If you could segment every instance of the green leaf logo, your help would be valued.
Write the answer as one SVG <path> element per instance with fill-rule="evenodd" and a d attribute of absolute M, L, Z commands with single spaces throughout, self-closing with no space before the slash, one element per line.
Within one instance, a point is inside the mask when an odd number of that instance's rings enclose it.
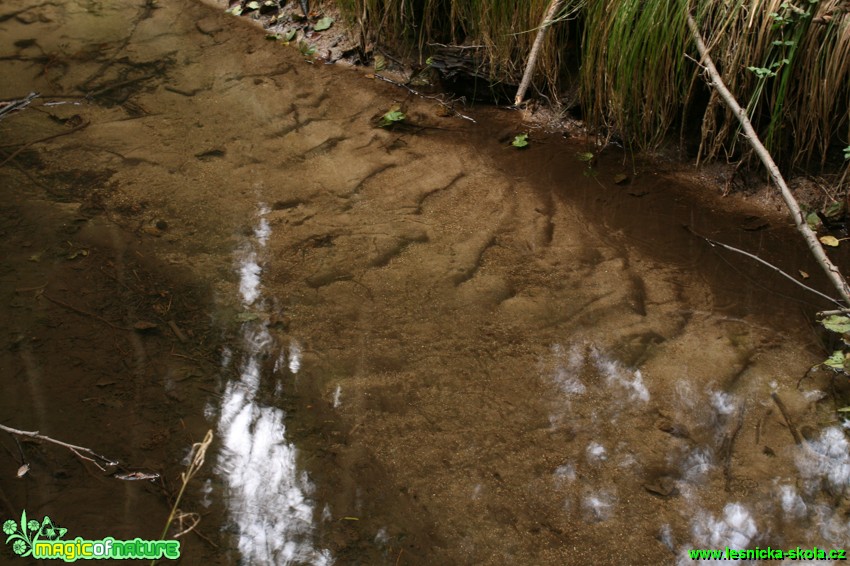
<path fill-rule="evenodd" d="M 68 530 L 55 525 L 49 517 L 45 516 L 42 522 L 28 518 L 24 509 L 19 522 L 10 519 L 3 522 L 3 533 L 7 535 L 6 544 L 12 543 L 12 549 L 14 553 L 22 557 L 31 556 L 34 543 L 41 539 L 54 540 L 61 540 Z"/>

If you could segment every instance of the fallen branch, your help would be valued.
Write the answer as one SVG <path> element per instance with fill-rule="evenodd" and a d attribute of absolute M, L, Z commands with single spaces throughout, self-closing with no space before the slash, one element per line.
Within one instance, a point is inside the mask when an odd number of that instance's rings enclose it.
<path fill-rule="evenodd" d="M 14 436 L 24 437 L 39 440 L 57 445 L 68 449 L 78 457 L 93 463 L 102 471 L 106 471 L 106 467 L 118 466 L 118 461 L 106 457 L 99 454 L 88 448 L 67 443 L 39 434 L 38 432 L 18 430 L 4 425 L 0 425 L 0 429 Z"/>
<path fill-rule="evenodd" d="M 692 230 L 689 226 L 684 226 L 690 233 L 704 240 L 711 246 L 719 246 L 725 249 L 744 255 L 757 261 L 777 272 L 797 285 L 841 307 L 841 303 L 829 296 L 811 287 L 804 284 L 796 279 L 792 276 L 781 269 L 754 254 L 740 249 L 708 238 Z M 845 312 L 843 310 L 834 312 Z"/>
<path fill-rule="evenodd" d="M 745 111 L 725 85 L 710 56 L 696 23 L 691 14 L 688 14 L 687 23 L 696 44 L 706 71 L 709 77 L 708 83 L 715 88 L 726 104 L 733 112 L 739 120 L 751 146 L 767 169 L 771 177 L 779 189 L 797 229 L 803 236 L 810 250 L 820 264 L 846 304 L 850 306 L 850 287 L 836 266 L 830 261 L 815 234 L 808 225 L 804 215 L 771 156 L 759 139 Z"/>
<path fill-rule="evenodd" d="M 424 99 L 434 100 L 440 104 L 454 115 L 477 124 L 476 120 L 471 117 L 458 112 L 451 104 L 447 103 L 438 96 L 424 94 L 416 90 L 405 84 L 395 81 L 375 72 L 374 77 L 385 82 L 404 88 L 411 93 Z"/>
<path fill-rule="evenodd" d="M 519 106 L 523 100 L 527 89 L 530 83 L 539 53 L 543 43 L 547 29 L 552 23 L 557 12 L 564 0 L 551 0 L 549 7 L 539 27 L 539 30 L 531 49 L 525 71 L 517 92 L 514 103 L 515 106 Z"/>
<path fill-rule="evenodd" d="M 5 115 L 14 111 L 23 109 L 30 104 L 31 101 L 40 96 L 38 92 L 31 92 L 29 95 L 22 99 L 5 102 L 0 106 L 0 119 L 5 116 Z"/>

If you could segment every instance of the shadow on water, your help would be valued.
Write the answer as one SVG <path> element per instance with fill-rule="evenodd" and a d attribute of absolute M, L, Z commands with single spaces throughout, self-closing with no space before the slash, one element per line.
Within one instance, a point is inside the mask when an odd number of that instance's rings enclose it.
<path fill-rule="evenodd" d="M 126 463 L 122 471 L 159 472 L 160 481 L 122 481 L 55 447 L 3 438 L 6 462 L 0 485 L 4 515 L 51 516 L 76 536 L 158 538 L 179 487 L 189 448 L 211 428 L 217 436 L 204 469 L 190 484 L 171 536 L 199 517 L 200 525 L 182 537 L 183 563 L 323 564 L 687 563 L 691 547 L 842 547 L 848 544 L 846 484 L 850 449 L 833 407 L 849 394 L 842 380 L 814 366 L 822 355 L 805 319 L 824 305 L 770 271 L 708 245 L 690 230 L 756 254 L 792 273 L 807 270 L 815 287 L 828 288 L 782 219 L 727 209 L 652 165 L 627 166 L 611 147 L 583 163 L 586 145 L 540 134 L 523 153 L 498 140 L 523 128 L 509 112 L 473 108 L 478 124 L 438 116 L 431 104 L 351 71 L 312 63 L 242 22 L 198 3 L 126 2 L 17 3 L 0 8 L 0 31 L 11 40 L 0 52 L 3 100 L 38 91 L 44 96 L 0 121 L 0 176 L 3 185 L 0 296 L 7 343 L 0 356 L 4 380 L 0 422 L 94 448 Z M 373 119 L 397 103 L 404 107 L 409 127 L 376 129 Z"/>

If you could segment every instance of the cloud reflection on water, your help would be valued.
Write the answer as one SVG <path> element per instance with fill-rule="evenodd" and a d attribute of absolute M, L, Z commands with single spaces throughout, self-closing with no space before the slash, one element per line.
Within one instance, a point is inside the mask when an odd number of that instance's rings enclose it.
<path fill-rule="evenodd" d="M 264 378 L 262 359 L 275 355 L 280 346 L 268 330 L 263 315 L 242 324 L 243 351 L 238 370 L 239 378 L 227 384 L 221 403 L 218 429 L 222 444 L 217 469 L 226 487 L 226 499 L 229 516 L 236 532 L 240 563 L 285 565 L 296 564 L 330 565 L 333 561 L 329 551 L 316 549 L 313 545 L 314 518 L 315 510 L 311 495 L 313 487 L 306 473 L 298 470 L 298 449 L 286 439 L 285 414 L 280 408 L 263 404 L 258 398 Z M 240 277 L 239 290 L 243 308 L 260 315 L 265 307 L 262 297 L 262 254 L 272 231 L 265 217 L 269 209 L 261 205 L 254 239 L 237 252 L 237 271 Z M 294 339 L 289 346 L 288 368 L 292 375 L 300 370 L 301 347 Z M 232 362 L 229 351 L 224 357 L 225 366 Z"/>

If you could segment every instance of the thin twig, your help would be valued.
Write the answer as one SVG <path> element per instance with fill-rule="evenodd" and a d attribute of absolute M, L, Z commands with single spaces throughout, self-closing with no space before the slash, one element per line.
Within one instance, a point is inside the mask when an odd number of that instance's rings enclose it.
<path fill-rule="evenodd" d="M 732 473 L 732 457 L 734 450 L 734 446 L 737 438 L 743 425 L 744 419 L 744 406 L 739 406 L 736 422 L 730 431 L 728 431 L 724 437 L 721 450 L 724 460 L 724 468 L 725 490 L 730 491 L 731 482 L 733 478 Z"/>
<path fill-rule="evenodd" d="M 17 110 L 21 110 L 27 107 L 31 101 L 40 96 L 38 92 L 31 92 L 29 95 L 22 99 L 5 102 L 0 111 L 0 120 L 7 114 Z"/>
<path fill-rule="evenodd" d="M 768 171 L 772 179 L 779 189 L 797 229 L 804 238 L 810 250 L 820 264 L 846 304 L 850 306 L 850 287 L 838 269 L 827 256 L 816 235 L 809 226 L 803 213 L 767 149 L 762 144 L 745 111 L 725 85 L 710 56 L 693 16 L 689 13 L 687 19 L 687 23 L 696 44 L 709 79 L 708 83 L 713 86 L 729 108 L 733 111 L 741 125 L 750 144 Z"/>
<path fill-rule="evenodd" d="M 25 143 L 0 163 L 0 168 L 9 161 L 13 159 L 24 150 L 37 143 L 41 143 L 55 138 L 71 134 L 90 125 L 89 120 L 67 131 L 58 133 Z M 8 146 L 0 146 L 1 147 L 11 147 L 7 145 Z M 16 143 L 11 145 L 17 145 Z"/>
<path fill-rule="evenodd" d="M 710 239 L 696 232 L 688 226 L 684 226 L 688 231 L 694 235 L 704 240 L 712 246 L 719 246 L 723 248 L 749 257 L 759 262 L 782 275 L 797 285 L 839 306 L 842 306 L 840 302 L 817 290 L 804 284 L 776 266 L 753 254 L 732 246 Z"/>
<path fill-rule="evenodd" d="M 394 85 L 400 87 L 404 88 L 413 94 L 422 98 L 427 99 L 434 100 L 458 117 L 462 118 L 477 124 L 477 121 L 471 117 L 458 112 L 452 105 L 445 102 L 438 96 L 424 94 L 416 90 L 405 84 L 395 81 L 375 72 L 374 76 L 376 78 Z"/>
<path fill-rule="evenodd" d="M 94 98 L 115 89 L 139 82 L 145 81 L 156 77 L 156 75 L 152 74 L 141 77 L 127 80 L 112 84 L 93 92 L 86 93 L 86 98 Z"/>
<path fill-rule="evenodd" d="M 118 461 L 101 455 L 88 448 L 67 443 L 40 434 L 36 431 L 25 431 L 8 427 L 4 425 L 0 425 L 0 429 L 14 436 L 18 436 L 36 439 L 57 445 L 68 449 L 77 456 L 82 459 L 93 462 L 103 472 L 107 469 L 99 464 L 102 463 L 106 466 L 118 466 Z M 86 454 L 92 457 L 82 455 Z"/>
<path fill-rule="evenodd" d="M 815 314 L 819 318 L 834 315 L 838 315 L 847 314 L 850 310 L 850 309 L 846 308 L 833 310 L 825 311 L 821 311 Z"/>
<path fill-rule="evenodd" d="M 103 318 L 98 315 L 78 308 L 53 298 L 45 293 L 41 293 L 41 296 L 54 303 L 65 308 L 77 313 L 78 314 L 94 318 L 95 319 L 106 324 L 112 328 L 117 330 L 132 331 L 133 329 L 117 325 Z"/>
<path fill-rule="evenodd" d="M 772 392 L 771 397 L 779 409 L 796 444 L 798 445 L 802 445 L 802 438 L 791 420 L 787 410 L 784 404 L 777 394 L 776 392 Z"/>

